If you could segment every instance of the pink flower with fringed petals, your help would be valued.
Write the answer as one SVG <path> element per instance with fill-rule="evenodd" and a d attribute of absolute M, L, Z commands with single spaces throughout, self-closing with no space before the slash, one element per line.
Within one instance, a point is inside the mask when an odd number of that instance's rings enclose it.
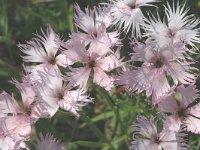
<path fill-rule="evenodd" d="M 82 107 L 86 105 L 90 102 L 92 102 L 92 99 L 84 93 L 86 93 L 86 90 L 82 88 L 77 89 L 75 90 L 71 90 L 66 87 L 68 86 L 64 84 L 63 81 L 64 80 L 62 76 L 58 71 L 54 70 L 50 70 L 46 72 L 40 72 L 40 76 L 42 80 L 42 82 L 37 84 L 38 94 L 38 100 L 45 103 L 46 104 L 46 108 L 50 117 L 52 117 L 58 110 L 60 108 L 71 112 L 78 117 L 79 115 L 78 110 L 79 112 L 82 108 Z"/>
<path fill-rule="evenodd" d="M 169 3 L 165 6 L 165 11 L 167 22 L 163 20 L 161 20 L 159 15 L 158 14 L 156 19 L 154 16 L 149 18 L 143 26 L 146 31 L 145 36 L 150 38 L 155 41 L 155 44 L 157 44 L 162 47 L 167 45 L 171 43 L 182 42 L 186 44 L 191 44 L 189 45 L 195 46 L 194 42 L 195 43 L 199 43 L 200 39 L 200 35 L 197 27 L 199 26 L 200 20 L 195 18 L 194 15 L 187 15 L 187 14 L 189 10 L 188 7 L 186 10 L 185 5 L 181 7 L 179 3 L 179 0 L 175 5 L 175 1 L 173 1 L 173 7 L 172 5 L 171 7 Z"/>
<path fill-rule="evenodd" d="M 118 45 L 122 42 L 119 39 L 119 33 L 114 31 L 112 32 L 107 32 L 107 28 L 111 25 L 112 21 L 110 14 L 110 7 L 106 7 L 105 5 L 100 5 L 99 7 L 95 7 L 92 9 L 86 8 L 84 13 L 77 4 L 75 6 L 76 14 L 74 19 L 75 21 L 76 26 L 81 30 L 76 33 L 71 33 L 73 34 L 69 37 L 73 40 L 73 39 L 77 39 L 82 40 L 86 42 L 86 44 L 90 43 L 94 41 L 98 41 L 102 36 L 106 36 L 110 39 L 113 46 Z M 70 41 L 71 40 L 67 41 L 70 42 Z"/>
<path fill-rule="evenodd" d="M 3 91 L 0 95 L 0 122 L 5 125 L 4 126 L 1 133 L 2 135 L 2 133 L 7 136 L 2 137 L 3 143 L 7 140 L 6 137 L 10 137 L 11 139 L 10 138 L 11 143 L 9 143 L 9 146 L 13 148 L 22 145 L 18 143 L 21 142 L 23 143 L 26 139 L 27 138 L 23 138 L 29 135 L 31 131 L 31 124 L 29 116 L 27 114 L 23 114 L 24 112 L 24 111 L 17 103 L 14 98 L 9 95 L 8 93 L 4 92 Z M 12 138 L 13 142 L 11 140 Z"/>
<path fill-rule="evenodd" d="M 156 2 L 158 0 L 110 0 L 111 4 L 107 4 L 111 6 L 111 15 L 113 18 L 113 24 L 116 25 L 119 30 L 121 30 L 121 29 L 127 33 L 131 30 L 132 35 L 136 34 L 136 37 L 141 37 L 141 34 L 140 25 L 144 23 L 144 18 L 145 18 L 141 10 L 141 7 L 146 6 L 152 6 L 154 5 L 148 3 Z"/>
<path fill-rule="evenodd" d="M 136 69 L 124 72 L 120 76 L 116 78 L 116 85 L 125 85 L 129 91 L 134 92 L 138 92 L 146 91 L 146 95 L 148 96 L 152 95 L 153 103 L 158 103 L 158 99 L 163 96 L 167 94 L 171 89 L 177 86 L 179 82 L 185 84 L 189 84 L 195 81 L 196 77 L 191 71 L 197 68 L 190 66 L 195 62 L 185 53 L 191 51 L 185 47 L 182 43 L 177 43 L 163 48 L 155 47 L 151 42 L 147 40 L 146 44 L 143 44 L 136 42 L 135 46 L 133 47 L 134 53 L 132 53 L 132 60 L 142 62 L 141 67 L 137 67 Z M 170 84 L 167 76 L 170 76 L 171 80 L 173 80 L 173 84 Z"/>
<path fill-rule="evenodd" d="M 25 44 L 18 44 L 18 46 L 20 49 L 25 55 L 26 56 L 22 56 L 24 62 L 27 63 L 37 63 L 35 66 L 35 64 L 29 67 L 32 69 L 40 70 L 44 67 L 48 67 L 48 66 L 58 69 L 58 65 L 61 66 L 65 67 L 69 65 L 71 62 L 68 60 L 67 59 L 65 55 L 59 52 L 61 47 L 60 47 L 62 42 L 60 38 L 53 30 L 49 24 L 47 28 L 46 35 L 41 29 L 42 35 L 36 34 L 35 33 L 35 37 L 30 41 Z"/>
<path fill-rule="evenodd" d="M 40 117 L 46 117 L 47 114 L 46 114 L 44 105 L 35 101 L 35 94 L 31 84 L 30 83 L 28 78 L 24 76 L 24 79 L 22 83 L 17 82 L 16 80 L 10 81 L 15 84 L 18 89 L 20 90 L 23 104 L 23 107 L 19 106 L 19 105 L 14 98 L 7 93 L 3 91 L 0 95 L 0 120 L 3 125 L 2 132 L 6 137 L 10 137 L 14 142 L 14 144 L 11 141 L 10 146 L 13 147 L 13 146 L 17 149 L 20 147 L 27 147 L 24 143 L 28 138 L 31 131 L 31 125 L 35 123 Z M 4 138 L 3 138 L 3 140 L 8 140 Z"/>
<path fill-rule="evenodd" d="M 157 126 L 155 120 L 153 119 L 148 120 L 146 117 L 140 116 L 142 117 L 137 118 L 137 122 L 132 125 L 133 137 L 133 142 L 132 142 L 130 147 L 128 148 L 131 150 L 148 150 L 146 149 L 153 150 L 173 150 L 182 149 L 182 148 L 186 150 L 186 146 L 184 138 L 185 135 L 184 134 L 180 134 L 181 131 L 177 132 L 175 132 L 164 129 L 160 132 L 157 131 Z"/>
<path fill-rule="evenodd" d="M 41 134 L 38 135 L 40 136 L 36 139 L 37 143 L 37 150 L 65 150 L 64 144 L 59 140 L 55 138 L 50 134 L 49 133 L 44 136 Z"/>
<path fill-rule="evenodd" d="M 195 101 L 199 96 L 199 92 L 194 84 L 192 84 L 184 88 L 184 85 L 180 85 L 177 89 L 178 95 L 178 99 L 179 103 L 177 103 L 176 97 L 173 92 L 172 92 L 168 95 L 160 99 L 160 103 L 158 103 L 158 109 L 162 112 L 167 113 L 171 113 L 171 115 L 165 115 L 165 127 L 169 129 L 174 131 L 178 131 L 179 130 L 181 125 L 184 124 L 186 127 L 188 132 L 189 131 L 200 134 L 200 126 L 199 128 L 200 120 L 200 105 L 199 103 L 195 104 L 197 102 Z"/>
<path fill-rule="evenodd" d="M 68 74 L 69 78 L 69 82 L 68 86 L 75 87 L 73 86 L 81 85 L 79 86 L 85 88 L 87 87 L 87 83 L 89 76 L 93 70 L 94 77 L 93 78 L 93 82 L 103 87 L 107 90 L 111 90 L 113 86 L 113 78 L 106 73 L 109 72 L 114 69 L 120 66 L 122 63 L 119 57 L 120 57 L 119 51 L 118 49 L 115 53 L 110 49 L 111 43 L 109 39 L 110 38 L 102 37 L 99 41 L 91 43 L 88 49 L 85 48 L 85 44 L 79 40 L 75 41 L 73 45 L 71 45 L 70 49 L 63 52 L 64 53 L 70 58 L 72 62 L 76 63 L 77 62 L 81 63 L 85 66 L 84 67 L 74 68 L 70 68 L 71 72 L 69 73 Z"/>
<path fill-rule="evenodd" d="M 38 101 L 36 101 L 36 94 L 37 94 L 35 90 L 35 86 L 31 81 L 30 79 L 31 75 L 27 75 L 23 77 L 23 82 L 21 83 L 16 80 L 9 81 L 14 84 L 20 91 L 21 96 L 22 98 L 24 111 L 29 114 L 31 121 L 32 124 L 36 122 L 39 118 L 46 118 L 48 115 L 45 109 L 45 104 Z"/>

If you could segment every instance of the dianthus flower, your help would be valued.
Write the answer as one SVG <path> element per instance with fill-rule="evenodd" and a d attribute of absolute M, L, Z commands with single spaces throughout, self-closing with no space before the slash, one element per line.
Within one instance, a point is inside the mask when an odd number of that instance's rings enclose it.
<path fill-rule="evenodd" d="M 158 0 L 110 0 L 111 4 L 110 3 L 111 11 L 111 15 L 113 20 L 113 24 L 117 26 L 120 31 L 122 29 L 127 33 L 130 29 L 132 33 L 132 36 L 135 32 L 136 37 L 141 37 L 140 25 L 144 23 L 144 18 L 145 18 L 141 10 L 141 7 L 146 6 L 152 6 L 154 5 L 148 3 L 156 2 Z"/>
<path fill-rule="evenodd" d="M 50 134 L 49 133 L 44 136 L 41 134 L 38 135 L 40 136 L 36 139 L 37 143 L 37 147 L 36 145 L 37 150 L 65 150 L 64 144 L 59 140 L 55 138 Z"/>
<path fill-rule="evenodd" d="M 185 8 L 185 4 L 182 8 L 180 5 L 178 1 L 175 7 L 175 1 L 173 1 L 173 6 L 170 6 L 169 2 L 165 7 L 165 13 L 167 17 L 166 18 L 167 21 L 161 20 L 159 15 L 156 17 L 158 18 L 152 17 L 143 24 L 144 28 L 146 31 L 145 36 L 150 37 L 153 41 L 154 39 L 155 43 L 162 47 L 172 43 L 181 42 L 194 46 L 194 43 L 199 43 L 200 39 L 200 35 L 197 27 L 199 26 L 200 20 L 195 18 L 194 15 L 187 15 L 187 14 L 189 10 Z"/>
<path fill-rule="evenodd" d="M 92 99 L 88 97 L 85 93 L 87 92 L 83 89 L 79 89 L 73 90 L 68 89 L 66 85 L 63 80 L 63 78 L 59 72 L 55 70 L 51 70 L 47 72 L 40 72 L 40 76 L 42 80 L 42 82 L 40 82 L 37 84 L 38 92 L 37 90 L 38 96 L 38 100 L 46 103 L 46 108 L 50 117 L 51 117 L 58 111 L 59 107 L 64 110 L 72 112 L 74 115 L 79 116 L 78 110 L 79 111 L 80 111 L 82 107 L 86 105 L 90 102 L 92 102 Z"/>
<path fill-rule="evenodd" d="M 77 39 L 85 41 L 85 45 L 94 41 L 98 41 L 102 36 L 106 36 L 110 38 L 112 45 L 119 45 L 120 43 L 119 37 L 119 33 L 115 31 L 111 32 L 107 32 L 108 27 L 111 25 L 112 21 L 110 14 L 110 7 L 107 7 L 104 5 L 97 7 L 92 8 L 94 9 L 90 9 L 86 8 L 84 13 L 77 4 L 75 6 L 76 14 L 74 18 L 75 23 L 78 28 L 78 32 L 76 33 L 71 33 L 73 34 L 69 37 L 73 40 L 73 39 Z M 69 39 L 68 43 L 70 41 Z"/>
<path fill-rule="evenodd" d="M 90 74 L 93 70 L 93 82 L 100 86 L 105 88 L 106 90 L 110 90 L 113 86 L 113 78 L 106 73 L 108 73 L 112 70 L 120 66 L 121 64 L 120 58 L 119 60 L 120 55 L 118 49 L 115 53 L 110 49 L 111 45 L 111 40 L 107 37 L 103 37 L 97 41 L 90 44 L 88 49 L 85 48 L 85 43 L 78 40 L 74 41 L 74 44 L 67 50 L 62 53 L 64 53 L 68 56 L 70 60 L 74 63 L 78 62 L 83 64 L 84 66 L 83 67 L 75 68 L 70 68 L 71 72 L 68 73 L 69 79 L 69 86 L 75 86 L 79 85 L 84 88 L 88 87 L 87 86 L 87 82 Z"/>
<path fill-rule="evenodd" d="M 132 128 L 133 134 L 133 142 L 132 142 L 130 147 L 128 148 L 131 150 L 185 150 L 187 149 L 184 138 L 186 134 L 182 134 L 180 130 L 180 132 L 175 132 L 164 129 L 160 132 L 158 132 L 156 123 L 154 119 L 150 119 L 149 121 L 146 117 L 139 117 L 137 120 L 137 122 L 133 124 Z"/>
<path fill-rule="evenodd" d="M 143 44 L 137 42 L 133 48 L 134 52 L 132 55 L 132 60 L 135 62 L 142 62 L 141 66 L 129 71 L 124 72 L 120 76 L 116 78 L 116 85 L 125 85 L 129 91 L 133 92 L 137 92 L 146 91 L 146 95 L 148 96 L 152 95 L 153 103 L 157 103 L 157 99 L 158 99 L 168 93 L 171 87 L 177 87 L 178 83 L 189 84 L 196 79 L 195 75 L 191 71 L 196 68 L 191 66 L 194 62 L 190 57 L 185 54 L 191 51 L 185 47 L 183 43 L 178 43 L 171 45 L 162 48 L 154 46 L 151 41 L 147 41 Z M 174 81 L 171 83 L 169 82 Z"/>
<path fill-rule="evenodd" d="M 65 67 L 69 65 L 70 63 L 69 59 L 68 61 L 65 55 L 60 53 L 60 47 L 62 42 L 60 38 L 53 30 L 49 24 L 47 28 L 46 35 L 41 29 L 42 35 L 36 34 L 35 33 L 35 37 L 30 41 L 25 44 L 18 44 L 18 46 L 20 49 L 25 55 L 26 56 L 22 56 L 24 62 L 27 63 L 33 63 L 33 65 L 25 68 L 27 68 L 39 70 L 43 70 L 44 67 L 51 67 L 57 69 L 58 69 L 58 66 L 62 66 Z"/>
<path fill-rule="evenodd" d="M 0 93 L 0 121 L 2 126 L 1 127 L 0 141 L 2 146 L 5 146 L 10 148 L 11 149 L 17 149 L 21 147 L 22 148 L 26 147 L 25 143 L 23 142 L 28 139 L 29 135 L 31 132 L 31 125 L 35 123 L 39 118 L 48 116 L 47 115 L 46 111 L 45 113 L 45 108 L 43 104 L 35 101 L 35 94 L 33 89 L 28 79 L 25 77 L 22 84 L 17 81 L 12 81 L 16 86 L 20 90 L 23 104 L 23 107 L 20 106 L 12 96 L 5 92 Z"/>
<path fill-rule="evenodd" d="M 199 99 L 199 92 L 194 84 L 192 84 L 186 87 L 184 85 L 180 85 L 177 89 L 178 95 L 178 97 L 173 94 L 176 94 L 172 92 L 166 96 L 162 98 L 158 104 L 158 109 L 162 112 L 167 113 L 165 116 L 165 124 L 166 128 L 167 128 L 174 131 L 178 131 L 180 128 L 181 124 L 184 124 L 188 132 L 189 131 L 200 134 L 200 125 L 199 127 L 200 121 L 200 104 L 196 104 L 196 105 L 193 104 L 198 97 Z M 175 98 L 177 97 L 178 99 Z M 169 114 L 171 115 L 166 115 Z"/>

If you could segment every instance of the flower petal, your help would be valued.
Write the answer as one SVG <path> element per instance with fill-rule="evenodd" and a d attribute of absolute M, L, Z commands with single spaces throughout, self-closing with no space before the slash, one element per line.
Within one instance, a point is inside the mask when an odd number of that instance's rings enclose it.
<path fill-rule="evenodd" d="M 109 91 L 110 89 L 114 87 L 113 82 L 113 78 L 108 76 L 101 68 L 97 67 L 95 67 L 94 70 L 94 75 L 93 82 L 100 86 L 105 88 L 105 89 Z"/>
<path fill-rule="evenodd" d="M 15 114 L 22 113 L 23 111 L 17 103 L 15 99 L 7 93 L 6 92 L 2 92 L 0 95 L 0 118 L 3 117 L 4 117 L 11 114 Z"/>

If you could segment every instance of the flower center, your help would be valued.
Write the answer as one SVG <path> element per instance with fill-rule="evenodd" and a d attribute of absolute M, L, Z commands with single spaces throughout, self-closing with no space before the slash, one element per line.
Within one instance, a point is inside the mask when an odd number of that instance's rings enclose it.
<path fill-rule="evenodd" d="M 183 118 L 187 116 L 187 112 L 186 109 L 183 108 L 178 111 L 178 116 L 181 118 Z"/>
<path fill-rule="evenodd" d="M 89 68 L 94 68 L 95 66 L 95 61 L 93 60 L 89 62 Z"/>
<path fill-rule="evenodd" d="M 160 142 L 160 137 L 158 136 L 156 136 L 154 140 L 154 143 L 159 144 Z"/>
<path fill-rule="evenodd" d="M 173 32 L 170 28 L 168 33 L 170 38 L 174 38 L 175 34 L 175 32 Z"/>
<path fill-rule="evenodd" d="M 59 94 L 58 92 L 58 99 L 61 100 L 64 98 L 64 94 L 60 92 Z"/>
<path fill-rule="evenodd" d="M 94 38 L 97 38 L 97 33 L 96 30 L 93 34 Z"/>
<path fill-rule="evenodd" d="M 56 60 L 55 57 L 51 57 L 50 59 L 49 57 L 48 63 L 54 65 L 56 64 Z"/>
<path fill-rule="evenodd" d="M 158 59 L 154 64 L 155 67 L 157 68 L 161 68 L 163 65 L 163 61 L 162 63 L 161 59 Z"/>
<path fill-rule="evenodd" d="M 31 109 L 30 108 L 27 108 L 26 107 L 25 112 L 29 117 L 31 114 Z"/>
<path fill-rule="evenodd" d="M 136 2 L 132 2 L 127 4 L 130 9 L 134 9 L 138 6 L 134 3 Z"/>

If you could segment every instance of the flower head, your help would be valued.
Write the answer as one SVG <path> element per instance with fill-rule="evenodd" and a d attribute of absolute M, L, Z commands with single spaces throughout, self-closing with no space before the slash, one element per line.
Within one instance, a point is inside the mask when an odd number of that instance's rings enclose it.
<path fill-rule="evenodd" d="M 70 68 L 71 72 L 69 74 L 68 72 L 69 80 L 69 86 L 74 86 L 81 85 L 79 86 L 85 88 L 87 87 L 87 83 L 89 76 L 93 70 L 93 82 L 103 87 L 108 90 L 110 90 L 113 86 L 113 78 L 106 73 L 122 65 L 121 64 L 121 60 L 119 59 L 120 55 L 119 56 L 119 51 L 113 52 L 112 51 L 110 47 L 111 45 L 109 38 L 102 38 L 101 40 L 105 42 L 103 42 L 99 41 L 91 43 L 88 49 L 85 48 L 85 44 L 83 42 L 79 41 L 74 42 L 73 47 L 70 47 L 72 48 L 62 53 L 64 53 L 71 58 L 71 61 L 75 63 L 76 62 L 82 63 L 84 67 L 74 68 Z"/>
<path fill-rule="evenodd" d="M 132 36 L 135 32 L 136 37 L 141 37 L 140 25 L 144 23 L 144 16 L 141 10 L 141 7 L 146 6 L 152 6 L 152 5 L 148 3 L 156 2 L 158 0 L 110 0 L 111 2 L 111 15 L 113 18 L 113 24 L 117 26 L 119 30 L 123 28 L 123 32 L 124 31 L 127 33 L 130 29 L 132 33 Z"/>
<path fill-rule="evenodd" d="M 39 137 L 37 139 L 37 150 L 65 150 L 64 144 L 59 140 L 54 138 L 51 134 L 48 133 L 46 136 L 44 136 L 41 134 L 39 134 Z"/>
<path fill-rule="evenodd" d="M 22 143 L 26 140 L 28 140 L 24 137 L 26 137 L 30 134 L 31 130 L 31 123 L 29 118 L 28 115 L 22 113 L 24 113 L 24 112 L 22 108 L 18 105 L 14 98 L 9 95 L 8 93 L 4 92 L 0 94 L 0 109 L 1 107 L 0 114 L 1 130 L 1 142 L 11 148 L 17 147 L 21 144 L 18 143 Z"/>
<path fill-rule="evenodd" d="M 144 44 L 136 43 L 136 46 L 133 47 L 135 53 L 132 54 L 133 61 L 137 61 L 142 62 L 142 65 L 136 69 L 122 73 L 117 79 L 116 82 L 117 85 L 126 85 L 127 89 L 132 92 L 136 91 L 137 92 L 146 91 L 146 95 L 148 96 L 152 95 L 153 99 L 153 103 L 157 103 L 159 98 L 165 95 L 170 91 L 171 87 L 176 87 L 179 82 L 185 84 L 189 84 L 196 79 L 195 75 L 191 71 L 195 68 L 190 65 L 193 64 L 192 60 L 189 56 L 185 56 L 185 53 L 190 51 L 182 43 L 178 43 L 165 47 L 161 48 L 159 47 L 155 47 L 149 40 Z M 174 82 L 171 84 L 169 83 L 170 78 Z M 188 59 L 191 60 L 192 61 L 188 61 Z"/>
<path fill-rule="evenodd" d="M 175 150 L 178 149 L 185 148 L 184 139 L 184 135 L 177 132 L 175 132 L 164 129 L 160 132 L 157 131 L 156 123 L 154 119 L 152 119 L 148 120 L 148 119 L 144 117 L 140 117 L 136 120 L 138 121 L 132 126 L 133 136 L 134 141 L 132 142 L 130 147 L 128 148 L 131 150 L 148 150 L 146 149 L 155 150 L 167 150 L 171 149 Z"/>
<path fill-rule="evenodd" d="M 199 43 L 200 37 L 199 30 L 198 32 L 197 26 L 199 25 L 200 21 L 199 19 L 197 19 L 192 15 L 187 15 L 189 9 L 185 9 L 185 6 L 181 7 L 178 0 L 175 8 L 175 1 L 173 1 L 173 6 L 170 6 L 169 2 L 165 7 L 165 11 L 167 22 L 161 20 L 159 15 L 158 14 L 157 19 L 154 17 L 152 17 L 148 20 L 146 20 L 146 24 L 143 24 L 144 28 L 146 31 L 145 36 L 149 37 L 153 40 L 160 46 L 165 46 L 172 43 L 181 42 L 194 46 L 194 43 Z"/>
<path fill-rule="evenodd" d="M 69 37 L 73 40 L 74 39 L 78 39 L 82 40 L 86 42 L 86 44 L 90 43 L 94 41 L 97 41 L 104 36 L 109 37 L 109 38 L 111 41 L 112 45 L 116 45 L 120 44 L 119 35 L 119 33 L 114 31 L 115 32 L 108 32 L 107 29 L 111 24 L 112 22 L 112 18 L 110 14 L 110 7 L 107 7 L 104 5 L 99 6 L 92 9 L 90 9 L 86 8 L 84 13 L 77 4 L 75 6 L 76 14 L 74 18 L 76 26 L 79 28 L 78 33 L 71 33 L 73 34 Z M 71 40 L 68 41 L 68 42 L 69 43 Z"/>
<path fill-rule="evenodd" d="M 58 65 L 62 66 L 66 66 L 70 64 L 70 62 L 69 62 L 64 54 L 60 54 L 59 51 L 61 44 L 61 40 L 59 36 L 54 32 L 50 25 L 49 24 L 47 28 L 46 35 L 41 29 L 42 35 L 36 34 L 34 38 L 30 41 L 25 44 L 19 44 L 18 46 L 20 49 L 25 55 L 26 56 L 22 56 L 24 62 L 31 63 L 38 63 L 30 68 L 32 68 L 37 70 L 41 70 L 44 67 L 48 67 L 48 66 L 58 69 Z"/>
<path fill-rule="evenodd" d="M 8 93 L 4 92 L 3 91 L 0 95 L 0 117 L 1 131 L 0 140 L 3 144 L 11 149 L 25 148 L 26 146 L 27 145 L 23 142 L 26 141 L 29 137 L 30 132 L 31 134 L 31 125 L 35 123 L 38 119 L 42 117 L 46 117 L 45 107 L 44 107 L 43 103 L 38 103 L 40 102 L 35 101 L 35 93 L 32 86 L 29 81 L 30 81 L 26 75 L 22 83 L 20 83 L 16 80 L 10 81 L 15 84 L 17 88 L 19 88 L 21 94 L 23 105 L 24 106 L 20 106 L 16 101 L 12 95 L 11 97 Z"/>
<path fill-rule="evenodd" d="M 52 70 L 48 72 L 41 72 L 40 77 L 41 75 L 42 81 L 42 82 L 37 85 L 38 91 L 37 90 L 38 96 L 38 100 L 45 103 L 46 104 L 46 108 L 50 117 L 52 117 L 58 110 L 60 108 L 71 112 L 77 116 L 79 116 L 78 110 L 79 111 L 80 111 L 82 107 L 86 105 L 90 102 L 92 102 L 92 99 L 84 93 L 86 93 L 86 90 L 82 89 L 70 90 L 64 83 L 63 78 L 59 72 L 55 70 Z"/>
<path fill-rule="evenodd" d="M 162 112 L 167 113 L 172 115 L 165 115 L 165 127 L 169 129 L 174 131 L 178 131 L 180 128 L 181 124 L 183 124 L 185 125 L 187 130 L 192 132 L 195 133 L 200 133 L 200 129 L 199 125 L 200 121 L 199 116 L 200 118 L 200 105 L 198 104 L 194 105 L 196 98 L 200 97 L 199 96 L 199 92 L 194 84 L 192 84 L 186 87 L 184 85 L 180 85 L 177 89 L 178 95 L 178 100 L 172 91 L 169 95 L 168 95 L 162 98 L 161 99 L 159 104 L 158 102 L 158 109 Z"/>

